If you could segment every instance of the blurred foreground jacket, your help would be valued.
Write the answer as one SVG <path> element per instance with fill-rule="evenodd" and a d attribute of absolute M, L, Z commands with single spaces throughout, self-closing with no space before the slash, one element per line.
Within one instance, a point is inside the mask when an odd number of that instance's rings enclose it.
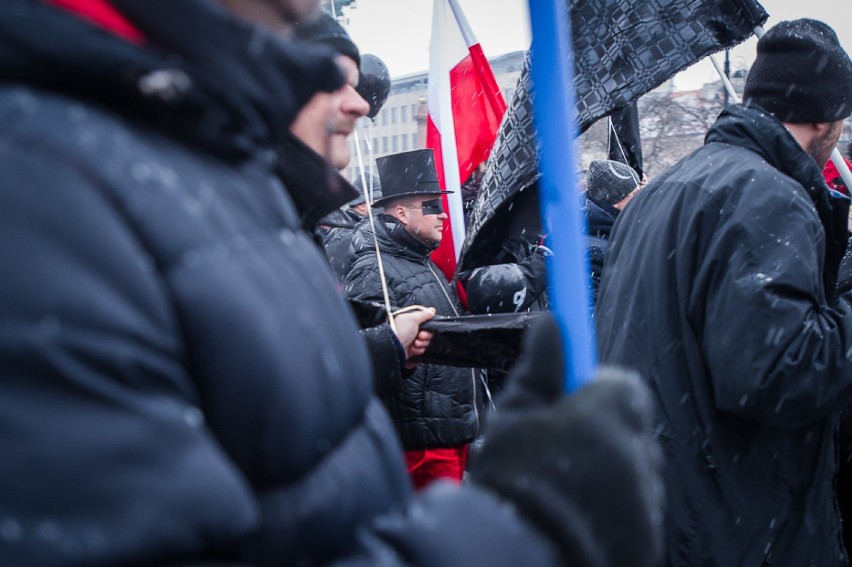
<path fill-rule="evenodd" d="M 0 112 L 4 125 L 0 138 L 0 302 L 0 562 L 4 565 L 127 565 L 227 563 L 270 565 L 318 564 L 346 557 L 374 563 L 450 564 L 436 549 L 463 560 L 467 548 L 492 565 L 550 564 L 547 543 L 494 497 L 476 489 L 432 493 L 418 505 L 424 513 L 405 516 L 412 492 L 393 427 L 373 392 L 369 357 L 322 253 L 301 230 L 292 198 L 274 175 L 277 146 L 297 108 L 318 89 L 333 90 L 342 80 L 332 59 L 292 48 L 202 0 L 115 2 L 147 39 L 139 46 L 54 7 L 34 0 L 6 0 L 0 7 Z M 452 518 L 435 531 L 424 526 L 435 516 Z M 374 531 L 357 531 L 384 515 Z"/>

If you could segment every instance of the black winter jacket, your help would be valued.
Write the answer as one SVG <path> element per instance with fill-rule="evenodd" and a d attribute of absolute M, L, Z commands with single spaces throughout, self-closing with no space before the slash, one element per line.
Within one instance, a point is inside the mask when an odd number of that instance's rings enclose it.
<path fill-rule="evenodd" d="M 590 274 L 589 280 L 591 308 L 594 309 L 598 294 L 603 273 L 603 267 L 609 245 L 609 237 L 615 221 L 619 215 L 620 211 L 608 203 L 594 200 L 584 193 L 582 207 L 583 214 L 586 224 L 585 254 L 589 264 Z"/>
<path fill-rule="evenodd" d="M 392 424 L 372 391 L 368 356 L 321 252 L 299 228 L 299 212 L 274 174 L 276 143 L 297 107 L 319 88 L 336 89 L 342 80 L 332 59 L 295 51 L 265 33 L 235 20 L 206 0 L 113 1 L 147 35 L 145 46 L 139 47 L 37 0 L 5 0 L 0 7 L 0 117 L 0 362 L 0 562 L 4 565 L 143 565 L 225 563 L 268 565 L 317 564 L 347 558 L 358 564 L 445 564 L 470 552 L 503 566 L 551 561 L 541 539 L 482 490 L 430 491 L 417 505 L 421 513 L 404 515 L 412 505 L 410 486 Z M 154 48 L 165 44 L 176 57 Z"/>
<path fill-rule="evenodd" d="M 834 492 L 837 412 L 852 401 L 852 318 L 848 296 L 834 297 L 837 268 L 845 247 L 848 201 L 829 194 L 818 167 L 780 122 L 757 107 L 734 106 L 725 110 L 706 136 L 706 144 L 645 187 L 618 218 L 613 231 L 597 311 L 600 360 L 637 368 L 651 385 L 658 402 L 657 430 L 666 458 L 668 560 L 674 565 L 838 565 L 846 562 Z"/>
<path fill-rule="evenodd" d="M 479 432 L 479 413 L 483 404 L 482 385 L 478 370 L 428 364 L 420 364 L 411 376 L 404 378 L 399 393 L 382 398 L 390 413 L 406 450 L 460 446 L 473 440 Z M 388 215 L 381 214 L 376 217 L 376 228 L 391 304 L 394 308 L 417 304 L 435 307 L 438 315 L 456 315 L 464 313 L 455 292 L 429 257 L 431 249 L 408 233 L 396 219 Z M 369 223 L 361 223 L 353 239 L 353 255 L 352 264 L 345 281 L 347 296 L 354 299 L 383 302 L 379 272 Z"/>
<path fill-rule="evenodd" d="M 366 219 L 355 212 L 351 210 L 346 210 L 342 213 L 352 226 L 344 227 L 332 227 L 325 234 L 323 238 L 323 244 L 326 254 L 333 269 L 341 281 L 345 280 L 345 276 L 349 269 L 351 264 L 352 256 L 350 249 L 356 225 L 361 222 L 366 222 Z"/>

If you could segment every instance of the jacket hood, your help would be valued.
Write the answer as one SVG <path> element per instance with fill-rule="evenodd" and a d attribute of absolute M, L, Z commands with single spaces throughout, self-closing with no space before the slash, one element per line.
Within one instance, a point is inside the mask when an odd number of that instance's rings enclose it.
<path fill-rule="evenodd" d="M 268 32 L 234 17 L 208 0 L 148 1 L 114 0 L 113 4 L 147 39 L 137 45 L 59 8 L 34 0 L 4 0 L 0 9 L 0 71 L 6 80 L 70 94 L 121 111 L 146 123 L 219 150 L 246 153 L 251 147 L 272 147 L 283 136 L 299 108 L 319 90 L 336 90 L 343 81 L 339 69 L 325 51 L 293 46 Z"/>
<path fill-rule="evenodd" d="M 826 289 L 830 291 L 834 289 L 838 270 L 848 239 L 848 222 L 849 198 L 828 188 L 820 167 L 804 150 L 781 122 L 764 109 L 753 103 L 745 105 L 734 105 L 726 108 L 708 132 L 704 143 L 714 143 L 732 144 L 755 152 L 775 168 L 798 182 L 805 190 L 813 203 L 825 231 L 827 243 L 827 251 L 825 275 Z"/>
<path fill-rule="evenodd" d="M 616 219 L 619 215 L 620 211 L 608 203 L 590 198 L 584 192 L 583 207 L 584 216 L 587 224 L 587 234 L 604 238 L 608 238 Z"/>

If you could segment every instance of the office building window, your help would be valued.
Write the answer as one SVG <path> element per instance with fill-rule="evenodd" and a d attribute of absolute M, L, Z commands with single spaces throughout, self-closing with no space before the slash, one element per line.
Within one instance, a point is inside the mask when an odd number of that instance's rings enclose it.
<path fill-rule="evenodd" d="M 410 134 L 411 140 L 411 145 L 412 149 L 417 149 L 417 134 L 415 133 Z"/>
<path fill-rule="evenodd" d="M 404 125 L 408 120 L 408 106 L 403 106 L 400 108 L 401 112 L 401 121 Z"/>
<path fill-rule="evenodd" d="M 402 137 L 402 151 L 408 151 L 409 147 L 408 140 L 408 136 L 404 134 L 400 137 Z"/>
<path fill-rule="evenodd" d="M 384 136 L 383 138 L 382 136 L 382 153 L 387 154 L 388 152 L 388 137 Z"/>
<path fill-rule="evenodd" d="M 380 113 L 381 117 L 381 125 L 387 125 L 388 114 L 387 109 L 383 109 Z"/>
<path fill-rule="evenodd" d="M 397 109 L 398 108 L 394 107 L 390 109 L 391 115 L 391 124 L 396 124 L 397 122 Z"/>
<path fill-rule="evenodd" d="M 395 135 L 392 138 L 391 142 L 392 148 L 392 152 L 396 153 L 397 152 L 399 151 L 398 145 L 399 139 L 398 141 L 399 136 Z"/>

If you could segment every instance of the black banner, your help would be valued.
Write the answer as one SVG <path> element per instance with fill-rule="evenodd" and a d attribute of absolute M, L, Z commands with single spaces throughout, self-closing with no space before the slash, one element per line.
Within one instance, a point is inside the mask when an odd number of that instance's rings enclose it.
<path fill-rule="evenodd" d="M 631 103 L 687 67 L 710 54 L 738 44 L 752 35 L 755 27 L 764 23 L 769 16 L 756 0 L 568 0 L 572 30 L 577 128 L 581 133 L 597 120 Z M 481 189 L 472 208 L 468 229 L 458 265 L 460 271 L 490 263 L 491 255 L 501 246 L 494 226 L 488 231 L 482 230 L 504 211 L 509 211 L 512 198 L 520 192 L 532 187 L 539 175 L 532 112 L 534 94 L 530 78 L 530 61 L 528 57 L 489 158 Z M 574 175 L 574 164 L 566 163 L 565 175 Z"/>

